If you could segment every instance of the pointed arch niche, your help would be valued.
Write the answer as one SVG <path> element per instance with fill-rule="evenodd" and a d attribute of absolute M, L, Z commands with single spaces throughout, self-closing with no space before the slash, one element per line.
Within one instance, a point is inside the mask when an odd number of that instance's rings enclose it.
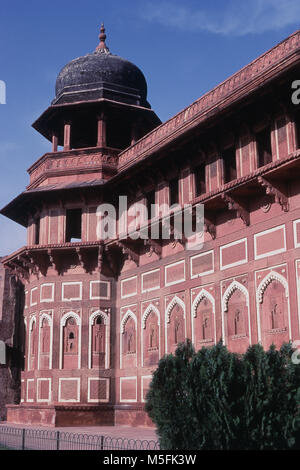
<path fill-rule="evenodd" d="M 52 342 L 53 328 L 52 319 L 50 315 L 44 312 L 40 317 L 39 322 L 39 348 L 38 365 L 38 369 L 44 370 L 45 369 L 52 369 Z"/>
<path fill-rule="evenodd" d="M 130 310 L 128 309 L 121 322 L 120 329 L 120 367 L 124 368 L 137 367 L 137 319 L 135 314 Z"/>
<path fill-rule="evenodd" d="M 249 294 L 247 288 L 236 280 L 234 280 L 227 288 L 223 295 L 222 304 L 222 323 L 224 343 L 225 343 L 230 351 L 238 353 L 244 353 L 251 343 L 251 330 L 249 304 Z"/>
<path fill-rule="evenodd" d="M 37 324 L 36 317 L 35 315 L 31 317 L 29 324 L 29 329 L 28 334 L 29 334 L 28 355 L 28 370 L 33 370 L 36 368 L 37 346 Z"/>
<path fill-rule="evenodd" d="M 270 271 L 260 283 L 257 289 L 257 302 L 258 324 L 258 334 L 259 340 L 265 349 L 268 349 L 273 342 L 277 348 L 281 348 L 282 343 L 287 342 L 291 339 L 291 329 L 290 320 L 288 283 L 285 277 L 275 271 Z"/>
<path fill-rule="evenodd" d="M 109 316 L 104 312 L 100 310 L 97 310 L 90 315 L 89 324 L 89 368 L 96 368 L 109 369 L 109 355 L 110 333 L 110 325 Z"/>
<path fill-rule="evenodd" d="M 174 354 L 179 343 L 184 342 L 186 338 L 185 306 L 184 302 L 177 296 L 175 296 L 168 305 L 166 309 L 165 318 L 165 324 L 166 346 L 166 353 L 172 353 Z"/>
<path fill-rule="evenodd" d="M 215 311 L 215 301 L 213 296 L 205 289 L 201 289 L 201 290 L 196 297 L 193 302 L 192 307 L 192 339 L 196 350 L 216 344 L 216 334 Z"/>
<path fill-rule="evenodd" d="M 143 315 L 142 320 L 142 329 L 141 333 L 142 347 L 142 365 L 145 367 L 155 365 L 158 363 L 160 356 L 160 313 L 158 309 L 151 303 L 146 309 Z"/>
<path fill-rule="evenodd" d="M 80 368 L 81 360 L 81 320 L 78 314 L 72 311 L 70 311 L 63 315 L 60 322 L 60 369 L 75 369 Z"/>

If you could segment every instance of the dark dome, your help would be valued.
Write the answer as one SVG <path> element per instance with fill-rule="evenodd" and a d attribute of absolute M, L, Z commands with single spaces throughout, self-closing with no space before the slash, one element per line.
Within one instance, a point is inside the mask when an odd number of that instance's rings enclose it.
<path fill-rule="evenodd" d="M 116 55 L 111 54 L 105 43 L 104 27 L 101 27 L 100 43 L 95 52 L 73 60 L 64 67 L 59 74 L 56 83 L 56 97 L 53 103 L 54 104 L 87 100 L 93 100 L 105 97 L 124 102 L 149 107 L 147 100 L 147 84 L 144 76 L 140 69 L 130 62 Z"/>

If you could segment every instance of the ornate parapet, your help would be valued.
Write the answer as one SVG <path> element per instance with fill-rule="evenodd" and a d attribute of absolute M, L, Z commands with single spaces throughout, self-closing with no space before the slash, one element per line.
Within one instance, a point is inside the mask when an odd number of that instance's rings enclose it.
<path fill-rule="evenodd" d="M 68 176 L 73 174 L 77 175 L 81 173 L 96 173 L 98 178 L 106 178 L 116 173 L 117 168 L 118 156 L 119 150 L 106 148 L 91 148 L 84 149 L 47 153 L 40 158 L 37 162 L 28 169 L 30 177 L 30 182 L 28 189 L 37 187 L 50 177 L 57 177 Z"/>

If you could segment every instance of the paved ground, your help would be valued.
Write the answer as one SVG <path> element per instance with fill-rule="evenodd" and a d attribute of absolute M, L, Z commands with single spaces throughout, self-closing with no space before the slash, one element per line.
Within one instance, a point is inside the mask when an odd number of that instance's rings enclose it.
<path fill-rule="evenodd" d="M 44 426 L 24 425 L 15 424 L 3 422 L 0 422 L 0 426 L 5 426 L 14 428 L 31 429 L 37 429 L 53 431 L 59 431 L 70 432 L 80 434 L 102 435 L 116 438 L 120 437 L 122 438 L 142 440 L 158 440 L 155 429 L 139 427 L 115 426 L 105 426 L 71 427 L 60 427 L 56 428 Z"/>

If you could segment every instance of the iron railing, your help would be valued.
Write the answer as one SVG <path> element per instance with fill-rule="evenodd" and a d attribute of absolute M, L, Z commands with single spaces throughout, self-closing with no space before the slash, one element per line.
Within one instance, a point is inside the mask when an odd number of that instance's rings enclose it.
<path fill-rule="evenodd" d="M 29 429 L 8 427 L 0 425 L 0 447 L 17 450 L 160 450 L 159 442 L 154 440 L 139 440 L 113 437 L 101 435 L 80 434 L 61 431 L 55 431 L 36 429 Z"/>

